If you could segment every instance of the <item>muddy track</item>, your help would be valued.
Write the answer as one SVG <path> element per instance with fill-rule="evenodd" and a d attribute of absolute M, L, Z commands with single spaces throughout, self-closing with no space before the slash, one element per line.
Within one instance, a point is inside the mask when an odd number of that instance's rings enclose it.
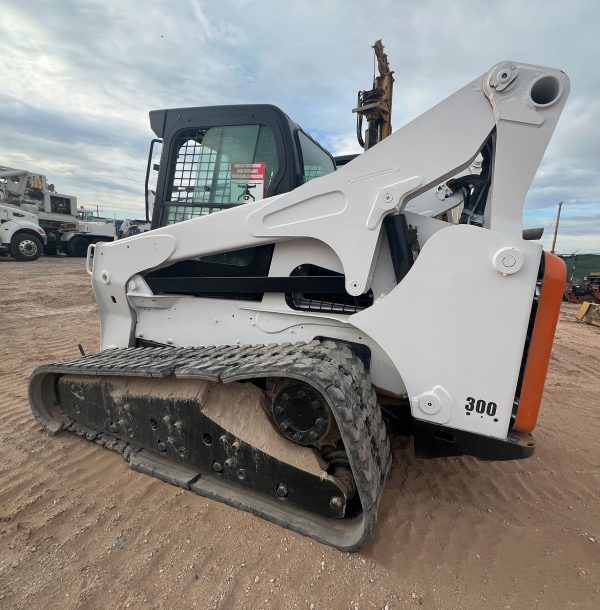
<path fill-rule="evenodd" d="M 597 607 L 600 587 L 600 330 L 572 322 L 577 307 L 564 305 L 536 438 L 539 449 L 531 460 L 488 464 L 469 458 L 416 461 L 408 440 L 393 439 L 393 465 L 384 495 L 373 542 L 356 556 L 339 552 L 248 515 L 132 471 L 118 455 L 69 435 L 48 438 L 31 416 L 26 399 L 28 374 L 39 364 L 77 356 L 79 342 L 89 351 L 97 351 L 99 327 L 92 293 L 80 259 L 44 258 L 30 265 L 0 259 L 3 286 L 0 297 L 0 527 L 0 608 L 30 607 L 285 608 L 372 608 L 421 606 L 425 608 Z"/>

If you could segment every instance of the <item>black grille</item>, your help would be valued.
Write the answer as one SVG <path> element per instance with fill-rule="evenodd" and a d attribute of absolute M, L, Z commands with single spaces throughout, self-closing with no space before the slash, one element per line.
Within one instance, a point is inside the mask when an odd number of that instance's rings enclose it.
<path fill-rule="evenodd" d="M 344 314 L 352 314 L 370 307 L 373 303 L 373 293 L 371 289 L 367 293 L 355 297 L 347 293 L 341 294 L 329 294 L 325 292 L 320 294 L 295 292 L 285 294 L 286 302 L 291 309 L 302 311 L 313 311 Z M 330 276 L 343 277 L 343 275 L 328 269 L 309 264 L 304 264 L 293 270 L 290 276 Z"/>
<path fill-rule="evenodd" d="M 172 160 L 169 176 L 169 184 L 164 203 L 165 212 L 163 218 L 163 224 L 170 224 L 205 215 L 246 202 L 242 197 L 245 185 L 236 180 L 232 183 L 231 163 L 251 163 L 255 161 L 265 162 L 265 192 L 260 194 L 260 198 L 269 194 L 270 181 L 278 168 L 277 150 L 272 130 L 263 125 L 246 125 L 244 126 L 215 126 L 208 128 L 195 128 L 185 129 L 178 133 L 172 146 L 177 156 Z M 247 130 L 243 134 L 234 130 Z"/>
<path fill-rule="evenodd" d="M 72 213 L 71 206 L 71 200 L 68 198 L 62 197 L 55 195 L 50 195 L 51 212 L 55 213 L 64 214 L 70 215 Z"/>
<path fill-rule="evenodd" d="M 218 167 L 217 150 L 201 145 L 207 129 L 199 129 L 195 128 L 182 131 L 177 137 L 175 144 L 175 148 L 178 152 L 173 170 L 167 206 L 167 220 L 169 224 L 208 214 L 221 209 L 231 207 L 230 178 L 230 163 L 224 163 Z"/>
<path fill-rule="evenodd" d="M 513 405 L 511 420 L 511 428 L 514 423 L 520 400 L 522 386 L 527 359 L 535 322 L 541 292 L 541 288 L 545 267 L 545 257 L 542 255 L 539 268 L 535 291 L 530 314 L 522 358 Z"/>

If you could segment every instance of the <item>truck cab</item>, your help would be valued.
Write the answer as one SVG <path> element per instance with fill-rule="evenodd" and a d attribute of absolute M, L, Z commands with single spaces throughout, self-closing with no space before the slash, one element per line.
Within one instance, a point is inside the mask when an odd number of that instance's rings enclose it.
<path fill-rule="evenodd" d="M 0 253 L 7 254 L 19 261 L 34 261 L 40 257 L 46 244 L 46 236 L 44 230 L 39 226 L 37 217 L 33 214 L 8 205 L 0 205 Z"/>
<path fill-rule="evenodd" d="M 93 211 L 84 209 L 79 209 L 77 212 L 76 216 L 77 220 L 85 222 L 92 222 L 96 220 L 97 220 L 94 215 Z"/>

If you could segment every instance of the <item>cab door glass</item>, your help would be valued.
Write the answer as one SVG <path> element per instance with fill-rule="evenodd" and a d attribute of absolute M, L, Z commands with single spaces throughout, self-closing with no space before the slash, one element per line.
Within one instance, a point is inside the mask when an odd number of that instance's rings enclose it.
<path fill-rule="evenodd" d="M 172 164 L 171 177 L 161 224 L 171 224 L 245 203 L 256 201 L 268 196 L 272 180 L 279 168 L 275 139 L 271 129 L 263 125 L 220 126 L 185 130 L 177 136 L 175 144 L 176 155 Z"/>

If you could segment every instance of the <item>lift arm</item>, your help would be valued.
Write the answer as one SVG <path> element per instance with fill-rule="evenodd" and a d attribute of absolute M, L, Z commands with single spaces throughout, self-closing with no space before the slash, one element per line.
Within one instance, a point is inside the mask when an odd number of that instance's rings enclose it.
<path fill-rule="evenodd" d="M 126 334 L 115 328 L 104 341 L 105 345 L 126 343 L 132 321 L 125 295 L 127 282 L 135 273 L 169 262 L 302 237 L 314 238 L 329 245 L 338 256 L 344 270 L 347 293 L 358 296 L 368 290 L 378 248 L 381 223 L 386 215 L 404 210 L 410 200 L 468 167 L 485 144 L 490 141 L 493 145 L 491 182 L 485 214 L 484 227 L 516 239 L 522 239 L 522 214 L 525 197 L 567 98 L 569 87 L 568 77 L 559 70 L 512 62 L 502 62 L 337 171 L 310 182 L 288 193 L 156 230 L 126 241 L 97 244 L 93 284 L 100 305 L 107 303 L 104 326 L 114 328 L 109 318 L 119 317 L 128 329 Z M 111 293 L 120 305 L 111 304 Z M 107 276 L 112 288 L 106 292 Z"/>

